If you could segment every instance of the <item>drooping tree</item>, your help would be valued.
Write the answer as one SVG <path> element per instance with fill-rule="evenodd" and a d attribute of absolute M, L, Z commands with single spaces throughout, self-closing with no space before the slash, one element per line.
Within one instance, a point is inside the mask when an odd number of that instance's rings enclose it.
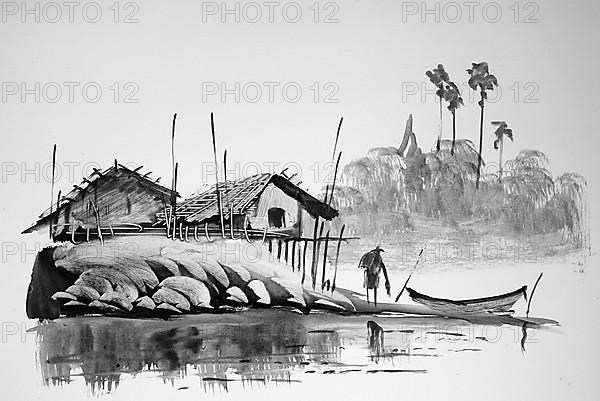
<path fill-rule="evenodd" d="M 493 75 L 489 73 L 489 67 L 487 62 L 483 62 L 479 63 L 472 63 L 472 67 L 466 70 L 470 77 L 468 81 L 469 86 L 475 91 L 479 90 L 481 98 L 478 103 L 481 109 L 480 116 L 480 126 L 479 149 L 479 158 L 476 185 L 477 190 L 479 188 L 481 164 L 482 160 L 483 133 L 484 113 L 485 101 L 487 98 L 487 90 L 493 90 L 498 84 L 497 78 Z"/>
<path fill-rule="evenodd" d="M 494 149 L 499 151 L 499 162 L 498 181 L 502 182 L 503 165 L 502 162 L 504 143 L 504 137 L 506 137 L 513 141 L 513 134 L 512 129 L 510 129 L 505 121 L 492 121 L 492 125 L 497 127 L 495 132 L 496 138 L 493 143 Z"/>
<path fill-rule="evenodd" d="M 465 104 L 464 103 L 460 93 L 459 89 L 455 83 L 450 81 L 446 85 L 444 93 L 444 98 L 448 103 L 448 109 L 452 115 L 452 123 L 453 135 L 452 140 L 451 155 L 454 155 L 455 144 L 456 140 L 456 109 Z M 438 150 L 439 152 L 440 143 L 438 139 Z"/>
<path fill-rule="evenodd" d="M 476 175 L 478 155 L 475 145 L 469 139 L 456 139 L 454 146 L 454 155 L 451 154 L 452 146 L 452 140 L 442 140 L 439 152 L 427 153 L 427 164 L 430 175 L 430 188 L 428 193 L 433 193 L 435 198 L 439 199 L 440 209 L 440 216 L 455 213 L 468 213 L 472 204 L 468 195 L 472 190 Z"/>
<path fill-rule="evenodd" d="M 507 161 L 506 166 L 509 173 L 504 177 L 503 184 L 506 201 L 506 211 L 509 222 L 513 224 L 514 228 L 520 231 L 530 229 L 537 230 L 543 226 L 543 219 L 539 217 L 542 210 L 555 194 L 555 186 L 552 176 L 547 168 L 548 160 L 543 152 L 535 150 L 523 150 L 513 159 Z"/>
<path fill-rule="evenodd" d="M 564 173 L 556 179 L 555 183 L 556 191 L 554 206 L 557 210 L 560 218 L 559 226 L 563 231 L 563 240 L 583 248 L 588 245 L 588 230 L 587 201 L 586 197 L 587 183 L 584 177 L 576 173 Z"/>
<path fill-rule="evenodd" d="M 439 131 L 437 143 L 436 148 L 438 152 L 440 150 L 440 146 L 442 134 L 442 100 L 444 99 L 445 89 L 445 83 L 449 82 L 449 75 L 445 70 L 442 64 L 438 64 L 437 68 L 433 69 L 433 71 L 427 71 L 426 74 L 430 81 L 432 83 L 437 87 L 436 94 L 439 98 L 440 110 L 439 116 L 440 120 L 439 125 Z"/>

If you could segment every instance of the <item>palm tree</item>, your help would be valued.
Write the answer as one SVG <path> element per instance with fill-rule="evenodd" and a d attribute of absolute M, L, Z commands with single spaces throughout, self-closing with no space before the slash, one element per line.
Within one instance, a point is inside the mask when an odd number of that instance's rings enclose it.
<path fill-rule="evenodd" d="M 472 63 L 472 68 L 466 70 L 470 76 L 468 83 L 473 90 L 480 90 L 481 99 L 478 103 L 481 109 L 480 126 L 479 151 L 479 157 L 477 175 L 476 188 L 479 189 L 480 174 L 482 158 L 483 130 L 485 98 L 487 100 L 487 94 L 486 90 L 493 90 L 495 86 L 498 86 L 498 82 L 496 77 L 489 73 L 489 67 L 487 62 L 483 62 L 479 63 Z"/>
<path fill-rule="evenodd" d="M 444 87 L 444 83 L 449 81 L 449 76 L 445 70 L 442 64 L 438 64 L 437 68 L 433 69 L 433 71 L 427 71 L 426 75 L 434 85 L 438 88 L 435 94 L 439 97 L 440 109 L 440 117 L 439 132 L 436 149 L 439 151 L 442 134 L 442 100 L 444 97 L 445 90 Z"/>
<path fill-rule="evenodd" d="M 508 137 L 513 142 L 513 134 L 512 129 L 510 129 L 505 121 L 492 121 L 491 125 L 499 127 L 495 131 L 496 138 L 493 144 L 495 150 L 499 150 L 499 170 L 498 181 L 502 182 L 503 165 L 502 162 L 503 150 L 504 136 Z"/>
<path fill-rule="evenodd" d="M 464 104 L 462 97 L 460 96 L 460 92 L 456 84 L 450 81 L 446 86 L 444 94 L 444 99 L 449 103 L 448 108 L 452 114 L 453 122 L 453 135 L 451 151 L 451 155 L 454 155 L 454 151 L 456 139 L 456 118 L 455 113 L 457 108 Z M 438 139 L 438 152 L 440 147 L 440 143 Z"/>

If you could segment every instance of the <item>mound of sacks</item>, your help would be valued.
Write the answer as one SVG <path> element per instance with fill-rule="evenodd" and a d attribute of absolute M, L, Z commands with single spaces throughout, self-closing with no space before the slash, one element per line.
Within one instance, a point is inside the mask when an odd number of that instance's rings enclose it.
<path fill-rule="evenodd" d="M 288 266 L 267 259 L 264 255 L 256 254 L 248 262 L 230 252 L 215 252 L 215 246 L 227 246 L 226 241 L 222 241 L 222 245 L 212 245 L 210 254 L 201 246 L 196 246 L 163 238 L 140 238 L 136 243 L 135 252 L 117 252 L 123 245 L 117 241 L 106 241 L 101 247 L 96 243 L 85 243 L 72 246 L 57 246 L 52 253 L 55 266 L 77 276 L 75 282 L 67 288 L 52 295 L 52 299 L 61 303 L 63 311 L 77 313 L 165 314 L 195 313 L 212 310 L 224 306 L 291 306 L 306 312 L 314 308 L 342 311 L 355 311 L 352 302 L 338 293 L 332 294 L 319 293 L 303 288 L 297 274 L 291 273 Z"/>

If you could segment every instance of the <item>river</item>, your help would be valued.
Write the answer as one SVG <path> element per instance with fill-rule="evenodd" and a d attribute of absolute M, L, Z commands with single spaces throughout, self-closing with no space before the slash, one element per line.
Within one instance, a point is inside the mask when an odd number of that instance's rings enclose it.
<path fill-rule="evenodd" d="M 328 313 L 312 313 L 308 316 L 285 310 L 252 310 L 236 313 L 186 316 L 169 320 L 152 319 L 144 320 L 98 317 L 65 318 L 41 324 L 25 319 L 22 303 L 13 302 L 4 318 L 2 337 L 4 382 L 16 387 L 5 390 L 24 399 L 82 399 L 87 396 L 119 400 L 176 398 L 181 399 L 230 399 L 244 396 L 265 399 L 303 400 L 330 396 L 351 399 L 389 398 L 432 399 L 594 399 L 595 362 L 599 354 L 595 336 L 599 328 L 597 315 L 600 304 L 595 256 L 584 258 L 580 254 L 526 261 L 506 258 L 490 262 L 458 263 L 431 263 L 431 254 L 428 262 L 420 263 L 409 285 L 428 294 L 449 298 L 471 298 L 510 291 L 526 284 L 532 285 L 540 272 L 545 272 L 531 304 L 531 316 L 551 318 L 560 322 L 560 326 L 538 328 L 532 327 L 474 325 L 462 320 L 408 316 L 344 316 Z M 349 254 L 343 254 L 338 273 L 338 286 L 360 290 L 363 275 L 356 267 L 357 247 Z M 411 270 L 412 262 L 400 260 L 397 252 L 389 250 L 383 255 L 389 270 L 394 297 Z M 8 277 L 18 282 L 18 291 L 24 291 L 32 263 L 27 260 Z M 524 315 L 527 304 L 522 300 L 515 305 L 516 315 Z M 368 321 L 376 322 L 375 331 L 367 331 Z M 380 301 L 393 301 L 381 293 Z M 400 302 L 411 302 L 405 293 Z"/>

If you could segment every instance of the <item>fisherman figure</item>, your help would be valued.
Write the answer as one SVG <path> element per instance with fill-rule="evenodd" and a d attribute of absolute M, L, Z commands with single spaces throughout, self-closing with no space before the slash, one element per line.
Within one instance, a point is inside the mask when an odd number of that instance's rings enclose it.
<path fill-rule="evenodd" d="M 366 253 L 360 260 L 358 267 L 364 269 L 364 280 L 363 287 L 366 288 L 367 296 L 367 302 L 369 302 L 369 289 L 372 289 L 374 294 L 374 302 L 377 306 L 377 291 L 379 284 L 379 276 L 382 270 L 384 274 L 386 291 L 389 297 L 391 294 L 391 288 L 386 269 L 381 256 L 380 253 L 385 251 L 377 245 L 376 248 Z"/>

